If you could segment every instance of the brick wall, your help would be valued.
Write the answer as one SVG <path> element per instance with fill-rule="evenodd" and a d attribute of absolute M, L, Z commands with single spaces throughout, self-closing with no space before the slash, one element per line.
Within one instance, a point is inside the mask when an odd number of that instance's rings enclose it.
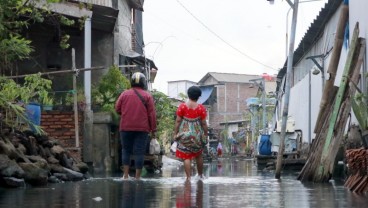
<path fill-rule="evenodd" d="M 74 116 L 74 112 L 64 111 L 42 111 L 41 116 L 41 126 L 44 131 L 47 132 L 48 136 L 59 140 L 61 144 L 64 148 L 69 150 L 70 154 L 76 158 L 81 159 L 81 149 L 83 146 L 83 133 L 82 135 L 83 114 L 79 112 L 79 148 L 76 149 Z"/>
<path fill-rule="evenodd" d="M 219 85 L 217 88 L 217 102 L 212 106 L 211 106 L 209 114 L 210 118 L 210 126 L 215 129 L 220 129 L 220 122 L 232 121 L 237 120 L 244 120 L 243 116 L 247 110 L 246 102 L 244 101 L 248 98 L 257 96 L 258 87 L 250 87 L 253 86 L 249 83 L 227 83 L 224 85 Z"/>

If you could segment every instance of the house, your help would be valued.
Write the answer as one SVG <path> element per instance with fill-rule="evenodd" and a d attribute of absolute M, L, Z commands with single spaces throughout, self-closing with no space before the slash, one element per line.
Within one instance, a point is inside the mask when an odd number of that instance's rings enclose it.
<path fill-rule="evenodd" d="M 232 138 L 234 132 L 238 132 L 242 129 L 250 129 L 250 110 L 246 103 L 247 98 L 257 97 L 260 91 L 260 84 L 262 80 L 266 80 L 263 76 L 242 74 L 226 73 L 208 72 L 198 83 L 198 84 L 202 90 L 202 95 L 198 102 L 204 104 L 208 110 L 208 119 L 209 127 L 213 130 L 214 134 L 220 136 L 220 132 L 225 129 L 227 129 L 227 137 Z M 272 79 L 265 81 L 266 88 L 266 92 L 275 91 L 275 79 Z"/>
<path fill-rule="evenodd" d="M 197 83 L 193 81 L 185 80 L 178 80 L 174 81 L 168 81 L 168 93 L 167 95 L 171 98 L 180 99 L 182 100 L 183 98 L 179 96 L 182 95 L 187 95 L 187 90 L 192 86 L 196 85 Z"/>
<path fill-rule="evenodd" d="M 83 112 L 79 130 L 80 142 L 74 142 L 78 136 L 68 131 L 68 135 L 62 135 L 66 128 L 71 129 L 70 125 L 66 127 L 57 124 L 48 135 L 58 138 L 63 138 L 63 142 L 67 147 L 74 148 L 79 152 L 83 152 L 83 162 L 94 163 L 98 159 L 104 164 L 102 155 L 109 155 L 109 148 L 107 140 L 111 136 L 109 131 L 107 137 L 95 135 L 94 130 L 94 113 L 91 108 L 91 85 L 97 82 L 110 66 L 115 65 L 119 66 L 122 73 L 129 78 L 132 73 L 139 71 L 145 74 L 149 81 L 148 88 L 153 81 L 157 72 L 157 68 L 152 60 L 145 58 L 142 26 L 143 0 L 76 0 L 72 1 L 63 1 L 59 3 L 50 3 L 49 8 L 55 14 L 60 14 L 82 24 L 70 26 L 62 25 L 57 18 L 53 16 L 46 18 L 44 22 L 31 24 L 23 35 L 32 41 L 32 45 L 35 50 L 31 59 L 17 62 L 17 71 L 12 73 L 21 75 L 39 72 L 58 72 L 72 69 L 72 54 L 70 49 L 75 49 L 75 65 L 77 69 L 99 67 L 100 69 L 80 71 L 77 78 L 78 88 L 83 88 L 86 101 L 86 108 Z M 73 90 L 73 73 L 63 73 L 47 77 L 53 81 L 53 88 L 55 95 L 55 100 L 63 100 L 63 96 Z M 70 47 L 64 51 L 60 46 L 63 34 L 68 34 Z M 100 158 L 93 157 L 99 151 Z M 106 148 L 101 148 L 98 144 L 104 144 Z M 44 6 L 40 3 L 39 7 Z"/>
<path fill-rule="evenodd" d="M 294 52 L 294 56 L 291 77 L 291 84 L 289 108 L 288 116 L 295 121 L 295 129 L 300 129 L 303 133 L 303 143 L 311 143 L 316 135 L 314 131 L 319 113 L 323 90 L 326 83 L 331 77 L 330 71 L 327 71 L 332 60 L 332 52 L 334 49 L 334 41 L 336 37 L 336 32 L 343 4 L 348 2 L 348 22 L 345 23 L 344 38 L 341 53 L 339 57 L 334 85 L 336 87 L 340 86 L 342 80 L 342 76 L 350 47 L 349 46 L 355 25 L 359 22 L 359 37 L 367 39 L 368 33 L 368 15 L 364 10 L 368 5 L 368 1 L 352 0 L 348 1 L 336 0 L 329 0 L 311 25 Z M 276 116 L 281 120 L 282 100 L 284 96 L 286 72 L 286 61 L 284 66 L 279 72 L 277 76 L 279 81 L 277 86 L 278 104 Z M 368 57 L 368 53 L 364 53 L 364 63 L 361 69 L 361 78 L 358 86 L 366 96 L 367 94 L 367 77 L 363 75 L 367 74 L 367 66 L 366 61 Z M 356 123 L 354 116 L 352 116 L 351 123 Z"/>

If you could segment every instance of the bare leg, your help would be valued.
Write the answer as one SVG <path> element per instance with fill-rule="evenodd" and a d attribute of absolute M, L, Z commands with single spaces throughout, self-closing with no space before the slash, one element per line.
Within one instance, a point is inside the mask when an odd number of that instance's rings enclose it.
<path fill-rule="evenodd" d="M 124 176 L 123 174 L 123 179 L 128 179 L 129 177 L 129 165 L 124 165 L 123 168 Z"/>
<path fill-rule="evenodd" d="M 190 159 L 186 159 L 185 161 L 184 159 L 184 167 L 187 179 L 188 180 L 190 180 L 191 174 L 191 161 Z"/>
<path fill-rule="evenodd" d="M 203 176 L 203 159 L 202 154 L 196 157 L 197 168 L 198 176 L 202 178 Z"/>
<path fill-rule="evenodd" d="M 142 169 L 137 169 L 136 168 L 135 179 L 139 180 L 141 177 L 141 173 Z"/>

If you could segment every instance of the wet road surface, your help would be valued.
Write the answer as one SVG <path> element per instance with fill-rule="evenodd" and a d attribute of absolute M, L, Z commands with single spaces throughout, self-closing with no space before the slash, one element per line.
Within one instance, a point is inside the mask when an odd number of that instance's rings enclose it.
<path fill-rule="evenodd" d="M 12 189 L 0 189 L 0 207 L 35 207 L 39 208 L 48 207 L 104 207 L 158 207 L 162 208 L 179 207 L 258 207 L 266 208 L 277 207 L 324 207 L 368 207 L 368 195 L 358 195 L 351 192 L 343 186 L 343 181 L 333 181 L 327 184 L 302 183 L 296 179 L 297 172 L 283 172 L 280 180 L 274 179 L 274 171 L 265 171 L 257 168 L 252 159 L 222 159 L 205 164 L 204 168 L 206 177 L 203 181 L 193 176 L 190 182 L 185 181 L 183 166 L 180 162 L 165 157 L 162 173 L 146 174 L 141 181 L 131 180 L 121 180 L 120 176 L 107 177 L 97 176 L 84 181 L 55 184 L 50 184 L 45 187 L 32 187 Z"/>

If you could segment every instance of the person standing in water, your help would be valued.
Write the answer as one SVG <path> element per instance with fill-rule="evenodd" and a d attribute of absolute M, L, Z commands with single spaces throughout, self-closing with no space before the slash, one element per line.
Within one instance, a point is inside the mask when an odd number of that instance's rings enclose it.
<path fill-rule="evenodd" d="M 149 135 L 151 132 L 151 139 L 155 138 L 156 126 L 156 113 L 153 98 L 151 94 L 145 91 L 146 81 L 144 74 L 137 72 L 131 76 L 131 86 L 132 88 L 121 93 L 115 104 L 115 109 L 117 113 L 121 115 L 119 128 L 122 147 L 122 153 L 123 173 L 124 171 L 123 179 L 128 179 L 129 177 L 130 156 L 133 154 L 135 158 L 134 162 L 136 171 L 135 176 L 136 179 L 140 179 L 144 161 L 144 156 Z"/>
<path fill-rule="evenodd" d="M 174 131 L 175 139 L 178 143 L 176 153 L 176 157 L 177 157 L 183 160 L 186 177 L 187 180 L 190 180 L 191 176 L 191 162 L 194 158 L 196 160 L 198 176 L 203 179 L 203 157 L 202 155 L 203 149 L 207 143 L 208 132 L 208 128 L 206 120 L 207 113 L 206 112 L 206 108 L 202 104 L 196 103 L 201 95 L 201 89 L 196 86 L 191 86 L 187 91 L 187 93 L 189 100 L 185 103 L 180 104 L 177 109 L 176 114 L 175 129 Z"/>

